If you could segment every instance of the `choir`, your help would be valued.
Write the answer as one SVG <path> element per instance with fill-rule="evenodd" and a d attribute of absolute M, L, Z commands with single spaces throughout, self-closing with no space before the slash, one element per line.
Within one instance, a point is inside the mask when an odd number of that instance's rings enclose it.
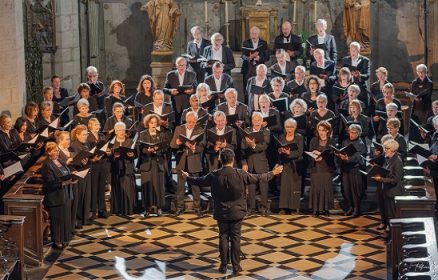
<path fill-rule="evenodd" d="M 41 171 L 44 181 L 45 203 L 50 212 L 54 246 L 61 248 L 71 239 L 72 233 L 97 217 L 105 218 L 109 215 L 131 215 L 137 208 L 145 214 L 162 215 L 166 207 L 166 193 L 173 193 L 173 213 L 179 215 L 185 212 L 184 198 L 187 191 L 192 194 L 195 213 L 200 216 L 204 213 L 201 202 L 201 193 L 210 192 L 210 186 L 198 186 L 194 180 L 187 181 L 182 172 L 197 177 L 220 168 L 219 152 L 225 148 L 233 150 L 236 155 L 234 166 L 255 174 L 265 174 L 277 164 L 285 166 L 283 173 L 270 183 L 260 180 L 245 186 L 248 214 L 270 215 L 269 193 L 280 193 L 279 207 L 283 215 L 308 210 L 315 215 L 328 215 L 333 206 L 335 178 L 339 176 L 348 216 L 359 216 L 361 199 L 367 186 L 367 174 L 378 183 L 379 201 L 383 229 L 394 214 L 394 196 L 401 191 L 400 184 L 403 160 L 407 159 L 408 149 L 401 113 L 401 102 L 394 97 L 394 87 L 388 80 L 388 70 L 380 66 L 376 71 L 378 80 L 369 87 L 370 60 L 360 54 L 360 43 L 350 43 L 349 55 L 337 61 L 336 39 L 326 32 L 327 24 L 324 19 L 316 22 L 318 33 L 307 40 L 307 52 L 313 57 L 308 69 L 297 60 L 303 51 L 300 38 L 291 32 L 291 23 L 283 22 L 281 35 L 275 39 L 274 53 L 276 61 L 268 68 L 266 64 L 269 59 L 267 42 L 259 38 L 260 30 L 255 27 L 251 29 L 251 38 L 244 42 L 243 61 L 244 92 L 236 91 L 230 74 L 235 65 L 231 50 L 223 45 L 223 35 L 214 32 L 210 42 L 202 38 L 202 30 L 198 27 L 192 28 L 193 41 L 188 42 L 186 54 L 176 59 L 175 70 L 168 72 L 163 89 L 158 89 L 152 76 L 146 74 L 140 78 L 136 94 L 127 97 L 122 81 L 115 80 L 106 88 L 98 78 L 98 71 L 93 65 L 86 69 L 87 81 L 78 85 L 76 93 L 69 96 L 66 90 L 60 87 L 60 77 L 54 75 L 51 86 L 44 89 L 40 106 L 31 101 L 26 104 L 23 117 L 19 117 L 13 126 L 10 116 L 0 115 L 0 154 L 15 153 L 25 166 L 30 166 L 41 153 L 45 142 L 45 159 Z M 410 125 L 410 135 L 418 135 L 415 141 L 429 144 L 433 154 L 428 160 L 436 164 L 438 155 L 438 102 L 431 103 L 432 83 L 427 74 L 427 67 L 422 64 L 417 66 L 417 78 L 412 82 L 410 95 L 413 99 L 412 119 L 421 125 Z M 14 162 L 2 160 L 1 169 L 2 193 L 14 180 L 14 175 L 6 178 L 3 171 Z M 310 177 L 309 209 L 301 209 L 300 201 L 304 194 L 304 181 Z M 369 175 L 369 163 L 387 171 Z M 105 191 L 109 184 L 111 189 L 110 208 L 105 203 Z M 438 177 L 431 164 L 427 170 L 434 178 Z M 244 103 L 238 101 L 238 95 L 244 95 Z"/>

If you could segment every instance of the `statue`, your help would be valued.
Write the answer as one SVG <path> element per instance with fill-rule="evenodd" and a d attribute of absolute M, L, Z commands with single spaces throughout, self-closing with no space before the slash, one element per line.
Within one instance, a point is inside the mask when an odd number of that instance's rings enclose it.
<path fill-rule="evenodd" d="M 361 44 L 362 48 L 365 52 L 369 51 L 370 45 L 370 0 L 345 0 L 344 5 L 344 33 L 347 40 L 348 46 L 352 41 L 356 41 Z"/>
<path fill-rule="evenodd" d="M 179 24 L 179 20 L 181 12 L 176 3 L 175 0 L 150 0 L 141 8 L 148 13 L 150 24 L 151 29 L 154 40 L 154 50 L 161 51 L 171 51 L 173 47 L 172 46 L 172 40 L 178 28 Z"/>

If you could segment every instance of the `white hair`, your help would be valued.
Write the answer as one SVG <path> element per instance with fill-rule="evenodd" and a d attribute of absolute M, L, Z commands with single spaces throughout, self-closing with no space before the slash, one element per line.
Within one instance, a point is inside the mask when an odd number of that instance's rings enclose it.
<path fill-rule="evenodd" d="M 83 98 L 82 98 L 77 102 L 76 106 L 78 109 L 83 106 L 85 106 L 89 107 L 89 101 L 87 99 Z"/>
<path fill-rule="evenodd" d="M 98 74 L 98 71 L 96 67 L 94 66 L 90 66 L 86 68 L 86 73 L 88 74 L 93 73 Z"/>
<path fill-rule="evenodd" d="M 427 73 L 427 69 L 428 69 L 426 65 L 424 64 L 420 64 L 416 66 L 416 71 L 419 72 L 423 72 Z"/>

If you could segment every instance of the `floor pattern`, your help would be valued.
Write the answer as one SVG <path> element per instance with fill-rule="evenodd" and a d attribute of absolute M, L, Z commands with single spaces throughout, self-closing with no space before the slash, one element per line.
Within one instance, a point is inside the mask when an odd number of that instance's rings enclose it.
<path fill-rule="evenodd" d="M 268 217 L 255 216 L 244 219 L 242 231 L 242 250 L 246 257 L 241 264 L 244 270 L 241 275 L 232 279 L 386 279 L 386 260 L 385 245 L 380 232 L 376 228 L 380 222 L 377 216 L 369 215 L 353 219 L 344 216 L 314 217 L 303 215 L 272 215 Z M 47 273 L 46 279 L 121 279 L 114 267 L 116 256 L 125 258 L 128 275 L 138 277 L 148 268 L 157 268 L 156 260 L 166 263 L 166 279 L 218 279 L 231 278 L 231 265 L 225 276 L 217 272 L 219 261 L 217 247 L 218 242 L 216 221 L 210 216 L 198 217 L 188 213 L 177 217 L 162 216 L 145 218 L 138 215 L 130 217 L 111 216 L 107 219 L 97 219 L 94 224 L 84 228 L 63 252 Z"/>

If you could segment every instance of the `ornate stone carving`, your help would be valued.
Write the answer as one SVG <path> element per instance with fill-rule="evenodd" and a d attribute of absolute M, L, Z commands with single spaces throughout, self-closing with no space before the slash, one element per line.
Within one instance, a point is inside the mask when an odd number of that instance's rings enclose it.
<path fill-rule="evenodd" d="M 55 22 L 55 9 L 54 0 L 27 0 L 26 5 L 27 35 L 28 42 L 29 41 L 37 40 L 36 41 L 42 53 L 55 53 L 57 48 L 56 45 Z"/>
<path fill-rule="evenodd" d="M 173 49 L 172 42 L 174 36 L 179 26 L 179 20 L 181 12 L 176 3 L 175 0 L 150 0 L 141 8 L 148 13 L 150 25 L 154 40 L 154 50 L 159 51 L 169 51 Z"/>
<path fill-rule="evenodd" d="M 362 46 L 362 51 L 366 52 L 370 46 L 370 37 L 371 33 L 370 22 L 370 0 L 345 0 L 344 5 L 344 14 L 343 18 L 344 34 L 349 45 L 353 41 L 359 42 Z"/>

